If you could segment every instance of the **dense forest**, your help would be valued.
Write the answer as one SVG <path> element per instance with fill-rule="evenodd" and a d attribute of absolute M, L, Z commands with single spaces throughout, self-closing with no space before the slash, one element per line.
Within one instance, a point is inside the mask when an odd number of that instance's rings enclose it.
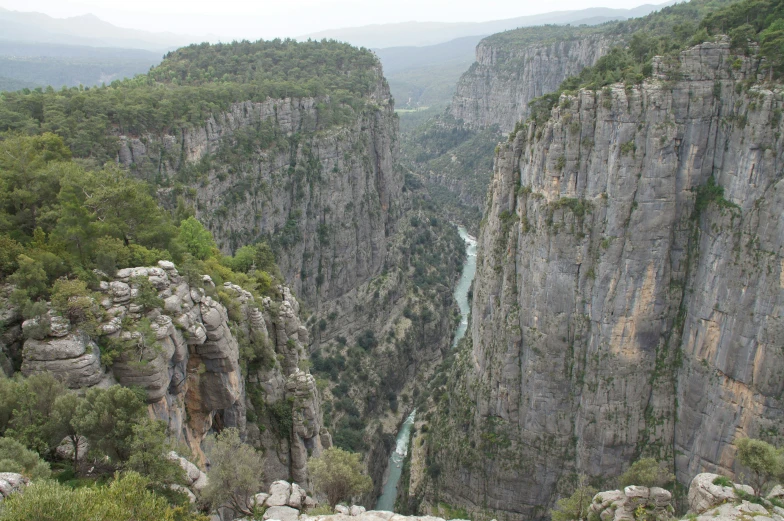
<path fill-rule="evenodd" d="M 264 101 L 269 98 L 315 97 L 320 100 L 320 129 L 345 122 L 364 104 L 363 96 L 368 95 L 380 72 L 377 60 L 369 51 L 332 41 L 295 43 L 292 39 L 212 45 L 206 44 L 194 45 L 169 53 L 161 64 L 148 74 L 94 88 L 78 87 L 56 89 L 49 87 L 0 94 L 0 132 L 10 131 L 31 134 L 50 132 L 60 135 L 76 157 L 92 158 L 98 164 L 115 159 L 119 148 L 118 135 L 171 132 L 185 126 L 199 125 L 218 112 L 224 111 L 233 103 L 241 101 Z"/>

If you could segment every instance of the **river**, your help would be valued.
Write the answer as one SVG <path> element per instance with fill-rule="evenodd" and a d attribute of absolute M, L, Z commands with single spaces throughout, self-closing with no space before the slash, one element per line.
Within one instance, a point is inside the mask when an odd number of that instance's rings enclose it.
<path fill-rule="evenodd" d="M 399 432 L 396 441 L 396 447 L 390 457 L 388 465 L 388 475 L 386 480 L 382 489 L 382 493 L 377 502 L 375 510 L 394 511 L 394 506 L 397 494 L 397 490 L 402 471 L 403 462 L 407 454 L 410 437 L 411 429 L 414 423 L 416 411 L 415 409 L 406 419 Z"/>
<path fill-rule="evenodd" d="M 462 226 L 458 226 L 458 230 L 461 237 L 466 242 L 466 251 L 467 257 L 463 269 L 461 277 L 454 291 L 454 297 L 460 310 L 461 316 L 461 320 L 455 335 L 452 345 L 453 349 L 463 337 L 467 330 L 470 307 L 468 296 L 476 271 L 477 256 L 477 242 L 475 238 L 468 234 L 467 230 Z"/>
<path fill-rule="evenodd" d="M 416 409 L 405 420 L 396 438 L 396 447 L 389 459 L 387 477 L 382 489 L 382 493 L 377 502 L 375 510 L 393 511 L 397 494 L 397 490 L 402 471 L 403 462 L 407 454 L 410 441 L 411 430 L 414 423 Z M 458 226 L 458 232 L 466 244 L 466 261 L 460 278 L 454 292 L 454 297 L 458 305 L 461 315 L 461 320 L 455 335 L 452 346 L 455 347 L 465 334 L 467 330 L 470 308 L 468 296 L 476 270 L 477 241 L 467 231 L 463 226 Z"/>

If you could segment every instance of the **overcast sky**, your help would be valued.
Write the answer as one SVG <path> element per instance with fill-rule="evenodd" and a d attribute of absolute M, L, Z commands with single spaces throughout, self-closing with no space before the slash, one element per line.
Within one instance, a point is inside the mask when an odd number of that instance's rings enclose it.
<path fill-rule="evenodd" d="M 211 33 L 225 39 L 242 38 L 253 39 L 304 35 L 321 30 L 371 24 L 412 21 L 471 22 L 501 19 L 553 11 L 599 7 L 631 8 L 646 3 L 660 4 L 663 0 L 551 0 L 539 2 L 520 0 L 271 0 L 244 1 L 239 0 L 0 0 L 0 7 L 21 11 L 38 11 L 57 17 L 64 17 L 92 13 L 105 20 L 119 26 L 158 32 L 164 31 L 203 36 Z"/>

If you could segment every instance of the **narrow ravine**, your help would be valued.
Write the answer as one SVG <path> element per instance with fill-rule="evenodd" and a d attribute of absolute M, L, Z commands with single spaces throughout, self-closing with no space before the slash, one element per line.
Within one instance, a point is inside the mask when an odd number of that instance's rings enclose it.
<path fill-rule="evenodd" d="M 461 237 L 466 242 L 466 259 L 461 277 L 454 291 L 454 297 L 460 310 L 461 316 L 461 320 L 452 343 L 452 347 L 456 347 L 458 343 L 463 337 L 467 330 L 470 305 L 468 296 L 475 275 L 477 263 L 477 242 L 475 238 L 471 236 L 463 226 L 458 226 L 458 230 Z"/>
<path fill-rule="evenodd" d="M 398 433 L 396 441 L 396 447 L 390 456 L 388 464 L 388 475 L 383 487 L 381 496 L 378 499 L 375 510 L 393 511 L 399 482 L 402 472 L 403 461 L 406 457 L 410 440 L 411 430 L 415 420 L 416 409 L 406 419 Z"/>
<path fill-rule="evenodd" d="M 375 509 L 380 510 L 393 511 L 397 494 L 397 490 L 402 471 L 403 462 L 407 454 L 410 441 L 411 431 L 415 419 L 416 409 L 406 419 L 398 432 L 395 451 L 390 455 L 386 480 L 382 489 L 382 493 L 377 502 Z M 454 297 L 461 312 L 461 320 L 454 337 L 453 348 L 462 339 L 467 330 L 470 308 L 468 295 L 476 272 L 476 264 L 477 242 L 475 238 L 471 236 L 463 226 L 458 226 L 458 232 L 466 244 L 466 259 L 462 273 L 454 292 Z"/>

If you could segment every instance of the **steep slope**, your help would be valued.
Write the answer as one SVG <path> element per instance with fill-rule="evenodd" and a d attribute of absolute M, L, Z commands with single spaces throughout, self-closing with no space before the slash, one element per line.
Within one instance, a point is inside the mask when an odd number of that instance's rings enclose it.
<path fill-rule="evenodd" d="M 277 246 L 279 264 L 293 291 L 317 310 L 320 300 L 336 298 L 380 272 L 384 260 L 386 236 L 393 232 L 403 182 L 401 174 L 393 168 L 397 153 L 397 124 L 389 91 L 378 61 L 371 53 L 335 43 L 278 41 L 191 46 L 172 53 L 146 76 L 97 89 L 3 94 L 4 116 L 0 128 L 33 131 L 51 130 L 62 135 L 76 156 L 117 162 L 161 187 L 160 198 L 171 205 L 194 206 L 198 218 L 207 224 L 223 251 L 229 253 L 244 245 L 265 239 Z"/>
<path fill-rule="evenodd" d="M 758 59 L 732 54 L 728 38 L 687 49 L 673 60 L 655 58 L 652 78 L 639 85 L 619 85 L 562 95 L 550 118 L 532 122 L 499 150 L 480 243 L 470 338 L 454 365 L 447 405 L 436 418 L 430 437 L 431 464 L 439 464 L 438 495 L 477 511 L 503 512 L 511 519 L 541 517 L 579 471 L 599 482 L 618 475 L 633 458 L 647 454 L 671 461 L 682 484 L 704 469 L 733 473 L 735 436 L 766 436 L 781 432 L 784 367 L 778 346 L 782 345 L 781 307 L 784 302 L 781 161 L 782 93 L 780 84 L 761 83 L 769 72 Z"/>
<path fill-rule="evenodd" d="M 82 164 L 111 162 L 156 186 L 158 199 L 178 217 L 192 212 L 210 229 L 223 253 L 234 253 L 246 245 L 266 241 L 271 246 L 284 279 L 303 306 L 303 333 L 285 331 L 313 354 L 313 372 L 320 378 L 319 393 L 325 397 L 326 425 L 333 429 L 337 445 L 365 453 L 378 488 L 390 448 L 388 442 L 418 385 L 441 360 L 453 332 L 455 308 L 450 289 L 459 274 L 464 250 L 456 230 L 413 185 L 404 186 L 403 170 L 398 166 L 398 125 L 391 96 L 377 59 L 371 52 L 332 42 L 279 41 L 191 46 L 172 53 L 148 75 L 96 89 L 2 94 L 0 128 L 29 132 L 53 131 L 61 135 Z M 263 377 L 247 372 L 249 402 L 278 404 L 281 391 L 271 392 Z M 251 424 L 248 437 L 271 446 L 270 429 L 254 432 Z M 299 368 L 296 363 L 283 366 L 284 380 Z M 304 355 L 302 369 L 307 371 L 310 363 Z M 253 271 L 249 261 L 243 271 Z"/>
<path fill-rule="evenodd" d="M 617 38 L 607 34 L 604 28 L 580 28 L 544 27 L 526 31 L 519 30 L 492 36 L 481 41 L 476 47 L 476 61 L 460 79 L 450 108 L 451 115 L 473 128 L 486 128 L 497 125 L 504 134 L 510 132 L 518 121 L 525 119 L 529 112 L 528 103 L 535 98 L 556 90 L 565 79 L 579 73 L 584 67 L 592 65 L 614 45 L 619 42 Z M 517 39 L 511 36 L 516 33 Z"/>
<path fill-rule="evenodd" d="M 619 45 L 631 45 L 636 53 L 646 53 L 652 41 L 667 35 L 667 41 L 656 43 L 663 51 L 694 35 L 700 22 L 707 13 L 731 2 L 731 0 L 698 0 L 665 7 L 644 17 L 593 27 L 548 26 L 517 29 L 496 34 L 481 40 L 476 49 L 476 61 L 460 78 L 447 116 L 441 118 L 440 127 L 465 135 L 464 141 L 454 143 L 452 148 L 440 151 L 441 157 L 428 157 L 423 161 L 413 160 L 410 168 L 423 176 L 431 190 L 466 217 L 484 210 L 483 202 L 492 174 L 489 168 L 462 168 L 462 162 L 450 165 L 450 160 L 464 156 L 468 141 L 487 141 L 495 128 L 495 139 L 500 141 L 502 135 L 513 131 L 518 122 L 524 121 L 531 113 L 530 102 L 539 97 L 558 91 L 566 80 L 580 74 Z M 492 147 L 472 146 L 476 151 L 471 164 L 489 165 L 492 160 Z M 415 147 L 432 148 L 426 136 L 415 136 Z M 607 83 L 626 79 L 610 75 Z"/>

